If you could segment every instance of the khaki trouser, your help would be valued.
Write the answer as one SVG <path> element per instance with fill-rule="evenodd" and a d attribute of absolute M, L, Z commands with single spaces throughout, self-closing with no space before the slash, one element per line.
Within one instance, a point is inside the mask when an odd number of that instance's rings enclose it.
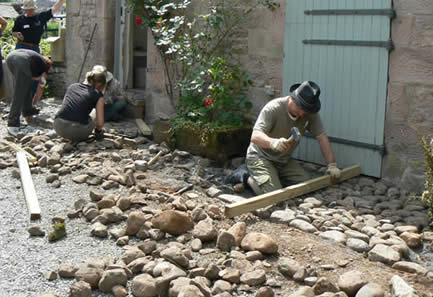
<path fill-rule="evenodd" d="M 250 175 L 255 181 L 250 185 L 257 196 L 266 193 L 286 187 L 295 184 L 303 182 L 309 179 L 308 175 L 305 171 L 295 160 L 291 159 L 285 164 L 281 164 L 265 160 L 248 160 L 247 158 L 246 162 Z"/>
<path fill-rule="evenodd" d="M 59 118 L 55 118 L 54 123 L 54 129 L 58 135 L 62 137 L 70 140 L 73 142 L 77 142 L 86 140 L 93 130 L 95 125 L 91 118 L 89 116 L 89 120 L 88 124 L 83 124 Z"/>

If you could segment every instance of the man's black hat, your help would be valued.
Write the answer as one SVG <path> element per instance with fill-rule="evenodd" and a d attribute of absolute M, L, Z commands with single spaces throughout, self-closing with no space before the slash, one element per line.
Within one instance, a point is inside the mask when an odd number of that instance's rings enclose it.
<path fill-rule="evenodd" d="M 295 99 L 296 104 L 304 111 L 310 113 L 317 113 L 321 107 L 321 103 L 319 99 L 320 93 L 320 87 L 315 83 L 311 81 L 305 81 L 300 84 L 295 84 L 290 87 L 291 96 Z"/>

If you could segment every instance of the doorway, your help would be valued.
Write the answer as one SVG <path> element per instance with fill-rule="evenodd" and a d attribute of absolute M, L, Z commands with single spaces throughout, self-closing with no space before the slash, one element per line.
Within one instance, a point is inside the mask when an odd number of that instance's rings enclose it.
<path fill-rule="evenodd" d="M 114 74 L 119 80 L 123 88 L 139 92 L 146 90 L 147 56 L 147 28 L 142 27 L 135 24 L 134 19 L 135 18 L 132 12 L 129 8 L 126 0 L 116 1 L 115 45 L 114 60 Z"/>

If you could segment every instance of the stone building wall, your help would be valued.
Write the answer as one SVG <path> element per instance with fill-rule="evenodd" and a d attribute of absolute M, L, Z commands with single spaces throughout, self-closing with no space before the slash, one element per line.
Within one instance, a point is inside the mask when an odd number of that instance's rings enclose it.
<path fill-rule="evenodd" d="M 55 63 L 52 67 L 48 76 L 47 82 L 49 87 L 53 94 L 52 95 L 56 98 L 63 98 L 64 95 L 66 91 L 67 86 L 66 81 L 67 80 L 66 65 L 63 63 Z"/>
<path fill-rule="evenodd" d="M 394 6 L 397 16 L 392 22 L 392 39 L 396 47 L 390 54 L 389 76 L 385 134 L 385 141 L 387 153 L 384 159 L 383 176 L 411 191 L 419 192 L 422 188 L 424 180 L 423 173 L 423 153 L 420 146 L 419 135 L 430 135 L 433 131 L 433 0 L 394 0 Z"/>
<path fill-rule="evenodd" d="M 285 14 L 286 9 L 284 0 L 278 0 L 279 7 L 274 12 L 266 8 L 260 8 L 255 10 L 249 20 L 245 25 L 246 32 L 245 36 L 240 37 L 236 47 L 241 48 L 246 48 L 247 52 L 241 59 L 241 63 L 245 66 L 254 82 L 254 86 L 250 90 L 249 96 L 252 101 L 254 106 L 250 116 L 255 119 L 262 108 L 268 101 L 282 95 L 283 79 L 284 41 Z"/>
<path fill-rule="evenodd" d="M 108 69 L 112 71 L 114 50 L 114 38 L 115 0 L 74 0 L 67 4 L 66 38 L 65 47 L 66 63 L 67 67 L 66 71 L 67 75 L 66 84 L 70 84 L 84 79 L 86 72 L 90 70 L 96 64 L 106 65 Z M 79 75 L 95 24 L 97 24 L 96 30 L 89 50 L 86 58 L 82 73 Z"/>
<path fill-rule="evenodd" d="M 167 79 L 164 71 L 164 67 L 162 59 L 157 49 L 154 44 L 154 40 L 151 33 L 148 33 L 147 52 L 146 86 L 145 121 L 149 123 L 162 119 L 166 119 L 175 113 L 175 107 L 176 103 L 171 100 L 166 90 L 166 85 L 168 85 Z"/>

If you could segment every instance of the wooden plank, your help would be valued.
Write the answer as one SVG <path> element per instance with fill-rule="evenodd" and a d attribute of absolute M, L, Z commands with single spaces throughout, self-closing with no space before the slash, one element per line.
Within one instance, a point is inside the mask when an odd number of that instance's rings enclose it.
<path fill-rule="evenodd" d="M 228 194 L 222 194 L 217 197 L 217 198 L 222 201 L 226 203 L 235 203 L 242 202 L 248 199 L 240 196 Z"/>
<path fill-rule="evenodd" d="M 18 151 L 16 154 L 17 162 L 19 167 L 21 179 L 22 186 L 29 214 L 31 220 L 40 219 L 41 215 L 41 212 L 34 186 L 27 160 L 26 154 L 22 151 Z"/>
<path fill-rule="evenodd" d="M 329 175 L 325 175 L 320 177 L 282 189 L 267 193 L 239 202 L 231 204 L 225 207 L 225 216 L 229 218 L 257 209 L 265 207 L 283 201 L 309 193 L 326 187 L 333 184 Z M 361 174 L 361 169 L 359 165 L 356 165 L 351 167 L 343 169 L 341 172 L 341 177 L 339 182 L 341 182 Z"/>
<path fill-rule="evenodd" d="M 143 120 L 138 118 L 137 120 L 136 118 L 136 124 L 143 136 L 148 136 L 152 135 L 152 131 Z"/>
<path fill-rule="evenodd" d="M 146 164 L 149 166 L 153 165 L 159 158 L 159 157 L 163 155 L 163 151 L 159 151 L 156 156 L 155 156 Z"/>
<path fill-rule="evenodd" d="M 23 152 L 27 157 L 30 162 L 33 163 L 37 161 L 36 157 L 31 154 L 27 151 L 17 144 L 7 141 L 0 142 L 8 146 L 16 152 Z"/>

